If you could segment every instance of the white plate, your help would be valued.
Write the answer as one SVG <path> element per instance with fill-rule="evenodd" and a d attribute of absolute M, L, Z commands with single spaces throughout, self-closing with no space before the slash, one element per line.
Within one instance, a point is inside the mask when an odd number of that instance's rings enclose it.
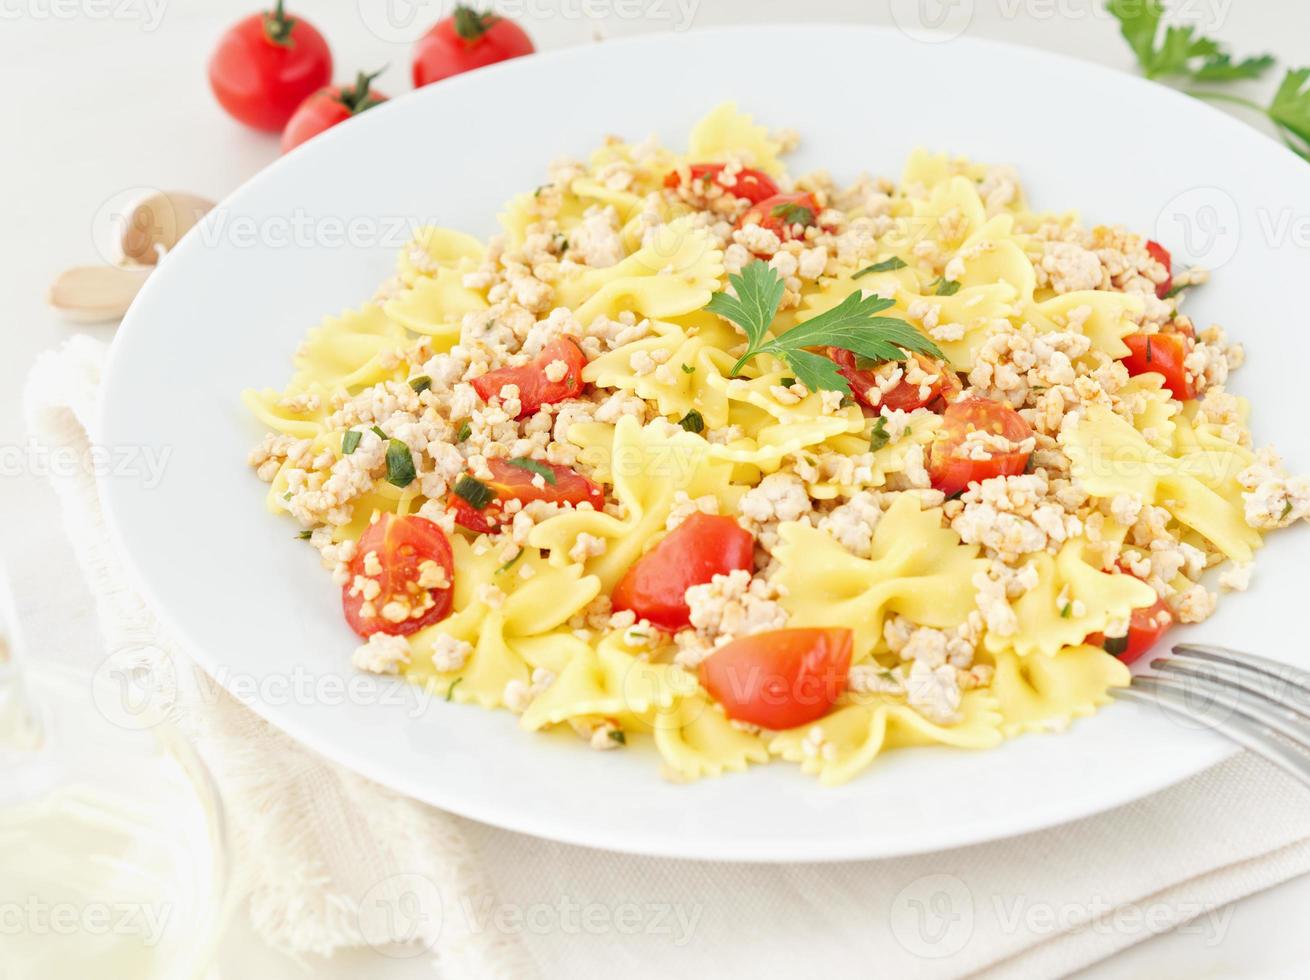
<path fill-rule="evenodd" d="M 503 200 L 540 182 L 546 163 L 560 154 L 584 155 L 608 132 L 639 139 L 653 132 L 677 148 L 702 112 L 730 97 L 772 126 L 796 126 L 804 140 L 793 170 L 823 166 L 845 180 L 864 169 L 893 176 L 916 144 L 1019 166 L 1034 204 L 1142 229 L 1170 246 L 1180 267 L 1200 261 L 1219 272 L 1191 304 L 1203 323 L 1222 322 L 1246 343 L 1251 358 L 1233 387 L 1254 398 L 1257 441 L 1276 440 L 1295 465 L 1310 467 L 1299 342 L 1287 339 L 1304 325 L 1305 252 L 1294 232 L 1307 220 L 1287 203 L 1310 201 L 1310 168 L 1263 135 L 1191 99 L 1135 78 L 1035 51 L 968 40 L 932 45 L 864 27 L 787 27 L 626 40 L 526 59 L 443 83 L 371 111 L 255 177 L 188 236 L 144 290 L 118 335 L 103 398 L 103 444 L 172 454 L 159 485 L 132 473 L 103 480 L 110 521 L 144 593 L 202 665 L 272 722 L 322 754 L 414 797 L 496 825 L 579 844 L 669 856 L 770 861 L 879 857 L 969 844 L 1084 817 L 1155 791 L 1226 757 L 1227 743 L 1146 710 L 1116 704 L 1063 735 L 1026 737 L 984 753 L 923 749 L 889 754 L 849 786 L 827 790 L 785 763 L 687 786 L 663 782 L 652 750 L 595 753 L 576 740 L 525 735 L 509 714 L 443 703 L 416 705 L 415 694 L 363 677 L 343 696 L 354 640 L 342 621 L 336 590 L 288 521 L 269 517 L 243 457 L 262 432 L 237 401 L 245 386 L 283 386 L 300 337 L 323 316 L 360 303 L 390 271 L 407 223 L 419 218 L 486 235 Z M 1198 634 L 1277 656 L 1294 654 L 1277 640 L 1304 634 L 1303 529 L 1276 537 L 1260 557 L 1252 592 L 1230 598 Z"/>

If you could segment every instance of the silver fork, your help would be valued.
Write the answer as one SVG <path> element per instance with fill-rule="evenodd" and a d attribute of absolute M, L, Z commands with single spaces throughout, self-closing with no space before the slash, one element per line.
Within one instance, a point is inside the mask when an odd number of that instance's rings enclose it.
<path fill-rule="evenodd" d="M 1218 732 L 1277 765 L 1302 782 L 1310 786 L 1310 672 L 1263 657 L 1216 646 L 1181 643 L 1173 648 L 1172 655 L 1151 660 L 1150 667 L 1158 673 L 1135 675 L 1130 687 L 1113 690 L 1115 698 L 1155 705 Z"/>

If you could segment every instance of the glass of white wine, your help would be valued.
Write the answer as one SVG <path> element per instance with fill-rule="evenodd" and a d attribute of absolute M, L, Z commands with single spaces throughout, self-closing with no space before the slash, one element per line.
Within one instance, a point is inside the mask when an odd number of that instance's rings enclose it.
<path fill-rule="evenodd" d="M 24 653 L 3 579 L 0 575 L 0 980 L 191 980 L 206 976 L 227 915 L 227 855 L 224 817 L 220 798 L 203 760 L 168 719 L 126 726 L 103 709 L 106 700 L 122 696 L 112 677 L 56 666 Z"/>

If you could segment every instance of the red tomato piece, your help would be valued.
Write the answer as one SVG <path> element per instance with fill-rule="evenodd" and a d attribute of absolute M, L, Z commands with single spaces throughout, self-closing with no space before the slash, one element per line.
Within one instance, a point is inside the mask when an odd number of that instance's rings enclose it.
<path fill-rule="evenodd" d="M 1032 436 L 1032 429 L 1009 404 L 974 395 L 947 406 L 943 415 L 943 424 L 930 447 L 928 467 L 933 487 L 950 496 L 963 491 L 970 484 L 998 476 L 1018 475 L 1025 471 L 1030 453 L 1019 450 L 1005 451 L 992 451 L 988 459 L 970 459 L 963 450 L 967 435 L 973 431 L 990 432 L 1003 437 L 1013 444 L 1022 442 Z"/>
<path fill-rule="evenodd" d="M 371 75 L 360 72 L 354 86 L 331 86 L 320 90 L 301 103 L 289 121 L 282 135 L 281 150 L 284 154 L 322 132 L 387 100 L 387 95 L 369 89 L 377 73 Z"/>
<path fill-rule="evenodd" d="M 1164 299 L 1172 288 L 1172 261 L 1170 252 L 1158 243 L 1149 239 L 1146 243 L 1146 249 L 1150 256 L 1163 266 L 1169 275 L 1164 282 L 1157 284 L 1156 289 L 1157 298 Z"/>
<path fill-rule="evenodd" d="M 784 241 L 803 236 L 804 228 L 816 225 L 820 207 L 814 196 L 809 193 L 778 193 L 757 202 L 738 219 L 736 227 L 741 228 L 748 224 L 755 224 L 773 232 Z"/>
<path fill-rule="evenodd" d="M 629 568 L 614 590 L 611 597 L 614 610 L 629 610 L 658 627 L 673 631 L 690 626 L 690 612 L 684 596 L 688 587 L 708 583 L 717 574 L 726 574 L 737 569 L 752 570 L 754 557 L 754 538 L 730 517 L 696 513 L 686 519 Z"/>
<path fill-rule="evenodd" d="M 575 341 L 570 338 L 562 337 L 551 342 L 527 365 L 496 369 L 473 379 L 471 383 L 482 399 L 487 402 L 497 397 L 505 385 L 517 385 L 521 407 L 517 419 L 535 414 L 543 404 L 552 404 L 580 395 L 583 389 L 582 370 L 587 362 L 585 356 Z M 565 372 L 558 381 L 550 378 L 551 364 L 557 361 L 564 362 Z"/>
<path fill-rule="evenodd" d="M 815 721 L 827 714 L 847 685 L 853 642 L 851 630 L 843 628 L 781 629 L 747 636 L 722 646 L 701 663 L 700 682 L 731 718 L 773 730 L 789 729 Z"/>
<path fill-rule="evenodd" d="M 492 532 L 501 522 L 504 503 L 512 499 L 526 503 L 535 500 L 576 505 L 588 501 L 598 511 L 604 504 L 604 493 L 594 482 L 567 466 L 531 461 L 530 465 L 518 465 L 502 458 L 491 458 L 486 463 L 494 478 L 490 481 L 479 481 L 495 495 L 484 507 L 478 508 L 454 491 L 447 498 L 447 506 L 454 512 L 456 524 L 479 533 Z M 541 475 L 541 487 L 533 480 Z"/>
<path fill-rule="evenodd" d="M 208 64 L 208 76 L 211 88 L 222 107 L 235 119 L 254 128 L 275 132 L 282 130 L 299 105 L 313 93 L 331 82 L 332 60 L 329 48 L 321 33 L 307 19 L 285 15 L 282 0 L 277 0 L 274 10 L 247 16 L 224 33 Z"/>
<path fill-rule="evenodd" d="M 452 550 L 442 530 L 433 522 L 418 516 L 398 516 L 383 512 L 366 530 L 359 540 L 356 555 L 350 564 L 351 581 L 342 588 L 342 600 L 345 617 L 351 628 L 363 638 L 379 632 L 395 635 L 407 635 L 446 617 L 451 609 L 454 575 Z M 377 593 L 370 598 L 365 598 L 372 586 L 362 587 L 360 578 L 378 584 Z M 369 574 L 379 566 L 380 572 Z"/>
<path fill-rule="evenodd" d="M 1130 348 L 1130 354 L 1123 358 L 1123 363 L 1131 376 L 1154 372 L 1164 377 L 1164 385 L 1180 402 L 1195 398 L 1195 388 L 1187 376 L 1185 361 L 1192 347 L 1183 333 L 1134 333 L 1123 338 L 1124 343 Z"/>
<path fill-rule="evenodd" d="M 694 190 L 710 183 L 716 183 L 730 194 L 754 203 L 758 203 L 778 194 L 778 188 L 771 178 L 763 172 L 752 168 L 741 169 L 734 176 L 736 181 L 730 185 L 723 183 L 720 176 L 726 165 L 722 163 L 700 163 L 690 165 L 690 182 Z M 667 188 L 678 188 L 681 184 L 681 174 L 675 170 L 666 175 L 664 183 Z"/>
<path fill-rule="evenodd" d="M 452 16 L 440 20 L 416 43 L 412 61 L 413 84 L 417 88 L 474 69 L 533 53 L 535 49 L 532 41 L 522 28 L 512 21 L 488 12 L 480 12 L 462 4 L 457 4 Z"/>
<path fill-rule="evenodd" d="M 1172 611 L 1163 599 L 1158 599 L 1154 604 L 1132 610 L 1127 636 L 1109 640 L 1100 632 L 1089 634 L 1084 642 L 1094 646 L 1101 646 L 1126 664 L 1131 664 L 1152 648 L 1159 639 L 1173 625 L 1174 617 Z"/>
<path fill-rule="evenodd" d="M 963 389 L 958 376 L 948 364 L 916 353 L 911 355 L 926 373 L 937 375 L 937 380 L 929 386 L 925 397 L 920 385 L 913 385 L 903 379 L 875 399 L 870 397 L 870 391 L 878 387 L 874 370 L 858 368 L 858 357 L 853 353 L 844 349 L 828 347 L 826 352 L 828 357 L 837 363 L 840 372 L 850 385 L 853 394 L 861 402 L 874 408 L 885 406 L 890 409 L 912 411 L 918 408 L 936 405 L 943 407 Z"/>

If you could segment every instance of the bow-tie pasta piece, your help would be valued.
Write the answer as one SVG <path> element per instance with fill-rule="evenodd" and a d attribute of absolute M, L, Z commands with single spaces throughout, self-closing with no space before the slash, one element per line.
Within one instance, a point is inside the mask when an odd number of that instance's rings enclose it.
<path fill-rule="evenodd" d="M 1131 680 L 1131 673 L 1121 661 L 1097 647 L 1078 645 L 1064 650 L 1058 656 L 1022 656 L 1012 651 L 1002 651 L 994 654 L 995 672 L 991 690 L 1003 718 L 1000 729 L 1007 738 L 1026 732 L 1064 729 L 1073 718 L 1092 715 L 1098 707 L 1109 702 L 1108 689 L 1127 686 Z"/>
<path fill-rule="evenodd" d="M 410 287 L 423 278 L 435 275 L 440 269 L 450 269 L 462 272 L 471 270 L 484 260 L 486 249 L 477 238 L 454 230 L 432 226 L 426 226 L 419 229 L 412 240 L 400 251 L 397 264 L 397 276 L 405 286 Z"/>
<path fill-rule="evenodd" d="M 716 107 L 695 126 L 690 135 L 687 159 L 692 162 L 719 162 L 735 159 L 750 167 L 758 169 L 772 176 L 777 176 L 785 170 L 780 160 L 781 144 L 771 139 L 766 128 L 755 123 L 750 115 L 740 112 L 735 102 L 725 102 Z"/>
<path fill-rule="evenodd" d="M 347 311 L 337 317 L 326 317 L 320 326 L 311 329 L 294 357 L 296 372 L 290 389 L 301 392 L 316 387 L 329 390 L 356 389 L 384 381 L 402 379 L 405 373 L 404 354 L 413 341 L 403 326 L 390 318 L 378 304 L 369 303 L 356 310 Z"/>
<path fill-rule="evenodd" d="M 691 695 L 678 698 L 672 707 L 657 711 L 653 729 L 654 740 L 665 767 L 666 775 L 677 781 L 689 781 L 730 772 L 744 771 L 750 764 L 769 762 L 770 752 L 761 736 L 733 725 L 717 705 L 702 690 Z"/>
<path fill-rule="evenodd" d="M 414 286 L 399 293 L 387 301 L 383 308 L 388 317 L 412 331 L 430 338 L 429 345 L 434 351 L 446 351 L 459 340 L 461 321 L 466 314 L 484 310 L 489 306 L 482 294 L 463 285 L 463 275 L 456 270 L 443 268 L 436 271 L 433 275 L 419 279 Z"/>

